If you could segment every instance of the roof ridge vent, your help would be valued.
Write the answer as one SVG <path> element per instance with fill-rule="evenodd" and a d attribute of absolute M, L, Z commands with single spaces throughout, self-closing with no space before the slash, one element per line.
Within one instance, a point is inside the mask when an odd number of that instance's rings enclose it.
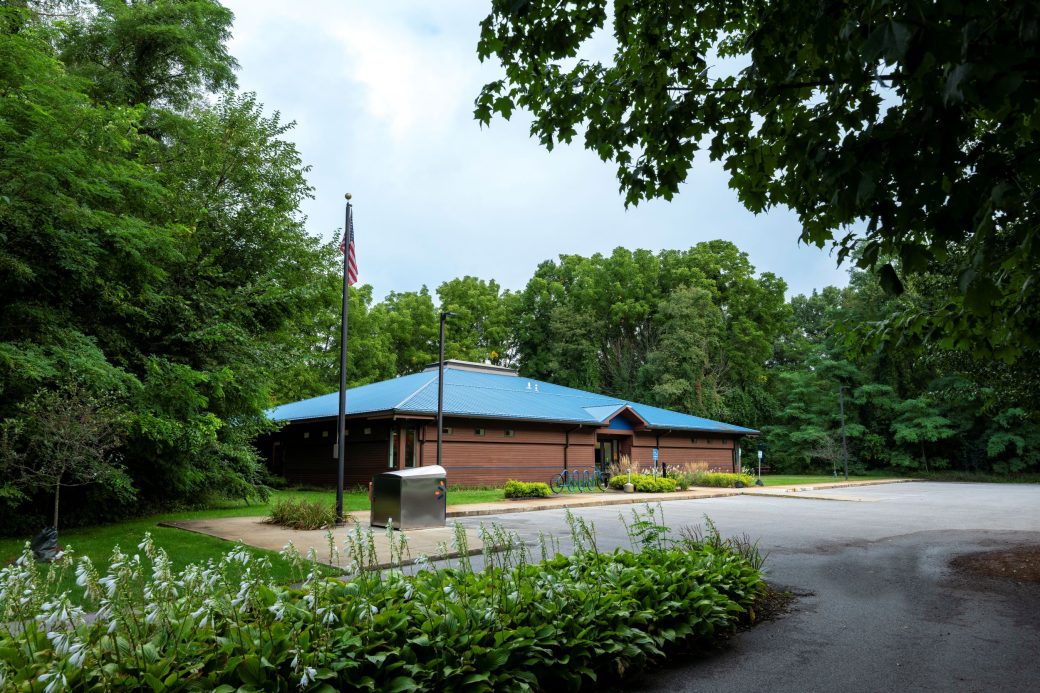
<path fill-rule="evenodd" d="M 488 363 L 480 363 L 447 358 L 444 362 L 444 368 L 460 371 L 465 371 L 507 376 L 518 376 L 517 370 L 509 367 L 496 365 Z M 426 366 L 423 370 L 423 372 L 437 371 L 439 365 L 437 361 Z"/>
<path fill-rule="evenodd" d="M 538 384 L 536 382 L 534 385 L 534 391 L 535 393 L 539 392 Z"/>
<path fill-rule="evenodd" d="M 532 385 L 530 381 L 527 381 L 526 388 L 527 391 L 530 392 L 532 388 Z"/>

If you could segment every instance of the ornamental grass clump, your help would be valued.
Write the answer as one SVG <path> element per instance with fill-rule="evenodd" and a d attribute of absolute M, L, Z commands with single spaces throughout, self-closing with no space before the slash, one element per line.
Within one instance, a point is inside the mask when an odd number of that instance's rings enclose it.
<path fill-rule="evenodd" d="M 713 487 L 730 488 L 736 487 L 738 481 L 742 482 L 746 488 L 755 485 L 755 477 L 749 474 L 743 473 L 701 472 L 694 475 L 692 481 L 692 485 Z"/>
<path fill-rule="evenodd" d="M 300 530 L 313 530 L 330 528 L 336 525 L 336 513 L 334 504 L 292 498 L 291 497 L 279 501 L 274 504 L 265 522 Z"/>
<path fill-rule="evenodd" d="M 666 475 L 670 478 L 674 478 L 677 484 L 680 489 L 685 489 L 691 486 L 695 477 L 699 472 L 695 465 L 687 462 L 680 465 L 673 465 L 668 467 Z"/>
<path fill-rule="evenodd" d="M 26 552 L 19 561 L 0 570 L 0 683 L 2 690 L 300 690 L 563 690 L 618 680 L 681 647 L 686 652 L 712 647 L 717 639 L 753 617 L 753 606 L 764 590 L 760 568 L 721 541 L 672 538 L 659 509 L 648 508 L 627 521 L 632 548 L 604 551 L 598 546 L 594 525 L 568 513 L 573 553 L 563 556 L 554 537 L 540 536 L 535 554 L 519 536 L 496 525 L 480 527 L 484 569 L 477 571 L 468 555 L 466 530 L 457 525 L 450 550 L 462 556 L 449 567 L 437 568 L 428 556 L 411 557 L 401 532 L 390 532 L 392 569 L 378 570 L 374 534 L 356 525 L 341 548 L 329 531 L 327 564 L 344 566 L 346 579 L 327 578 L 313 548 L 305 559 L 290 543 L 282 553 L 297 574 L 298 588 L 275 584 L 268 561 L 238 547 L 219 560 L 174 571 L 166 554 L 147 535 L 132 554 L 115 549 L 111 566 L 103 575 L 85 558 L 74 564 L 70 554 L 50 569 L 41 569 Z M 88 602 L 77 605 L 67 594 L 44 599 L 48 586 L 73 565 Z M 84 609 L 97 610 L 96 618 L 87 623 Z"/>

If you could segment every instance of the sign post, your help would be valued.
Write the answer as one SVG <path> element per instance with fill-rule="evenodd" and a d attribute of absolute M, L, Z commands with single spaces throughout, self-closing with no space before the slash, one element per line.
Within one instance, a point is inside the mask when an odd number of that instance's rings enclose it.
<path fill-rule="evenodd" d="M 654 471 L 654 475 L 656 478 L 658 465 L 659 455 L 659 449 L 655 447 L 652 452 L 653 465 Z"/>

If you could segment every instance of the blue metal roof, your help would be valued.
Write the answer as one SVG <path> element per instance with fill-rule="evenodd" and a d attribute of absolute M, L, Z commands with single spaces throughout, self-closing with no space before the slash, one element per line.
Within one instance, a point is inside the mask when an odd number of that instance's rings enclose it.
<path fill-rule="evenodd" d="M 583 408 L 588 414 L 597 419 L 605 421 L 611 419 L 617 413 L 626 406 L 626 403 L 612 403 L 612 404 L 597 406 L 587 406 Z"/>
<path fill-rule="evenodd" d="M 754 430 L 616 398 L 507 374 L 479 372 L 454 368 L 450 364 L 445 367 L 444 398 L 444 414 L 450 416 L 466 416 L 478 418 L 514 419 L 594 425 L 605 425 L 627 405 L 653 429 L 705 431 L 739 434 L 757 434 Z M 437 405 L 437 371 L 422 372 L 350 389 L 346 395 L 347 416 L 353 416 L 378 412 L 435 415 Z M 279 406 L 268 412 L 271 419 L 288 422 L 336 417 L 338 409 L 338 392 Z"/>

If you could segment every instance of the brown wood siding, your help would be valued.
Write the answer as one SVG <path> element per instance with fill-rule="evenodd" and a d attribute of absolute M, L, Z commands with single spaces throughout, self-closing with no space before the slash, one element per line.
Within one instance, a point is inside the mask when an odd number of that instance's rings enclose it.
<path fill-rule="evenodd" d="M 594 466 L 596 442 L 599 436 L 609 437 L 621 432 L 559 424 L 460 418 L 445 418 L 445 427 L 452 431 L 444 436 L 444 462 L 450 486 L 500 486 L 510 479 L 526 481 L 548 481 L 564 467 L 565 441 L 569 441 L 566 454 L 567 466 L 572 469 L 590 469 Z M 336 481 L 336 460 L 334 456 L 335 421 L 328 420 L 290 425 L 258 442 L 266 456 L 272 457 L 272 446 L 276 441 L 281 447 L 276 459 L 281 461 L 281 467 L 271 469 L 294 484 L 334 485 Z M 353 419 L 348 421 L 345 479 L 347 487 L 367 486 L 373 476 L 388 470 L 388 444 L 391 428 L 417 428 L 420 465 L 436 464 L 436 424 L 417 420 L 398 421 Z M 660 434 L 659 462 L 669 466 L 689 466 L 694 469 L 732 469 L 735 437 L 671 432 Z M 633 466 L 641 468 L 653 466 L 652 451 L 659 441 L 654 431 L 626 434 L 622 449 L 627 451 L 630 440 Z"/>
<path fill-rule="evenodd" d="M 712 469 L 723 469 L 730 472 L 733 468 L 733 452 L 736 438 L 698 433 L 682 433 L 674 432 L 661 434 L 659 448 L 657 442 L 657 435 L 653 432 L 638 432 L 634 438 L 632 450 L 633 464 L 644 468 L 653 466 L 652 450 L 656 446 L 659 450 L 659 464 L 705 471 Z"/>
<path fill-rule="evenodd" d="M 289 425 L 273 436 L 282 446 L 283 469 L 281 473 L 291 485 L 335 486 L 337 479 L 337 458 L 333 456 L 335 439 L 335 421 Z M 369 422 L 350 420 L 348 424 L 347 444 L 344 469 L 344 484 L 346 488 L 361 486 L 366 488 L 373 475 L 387 470 L 389 429 L 388 422 Z M 363 433 L 366 428 L 371 429 L 369 434 Z"/>
<path fill-rule="evenodd" d="M 443 436 L 443 461 L 448 477 L 448 484 L 462 486 L 501 486 L 510 479 L 547 482 L 563 469 L 565 441 L 569 438 L 567 457 L 569 467 L 591 468 L 594 460 L 595 431 L 587 428 L 576 430 L 571 426 L 525 422 L 509 422 L 472 419 L 446 418 L 444 425 L 452 432 Z M 422 454 L 426 464 L 434 464 L 436 457 L 436 426 L 431 424 L 426 432 L 426 440 Z M 484 435 L 477 435 L 476 429 L 484 429 Z M 506 436 L 507 430 L 513 431 L 513 436 Z"/>

